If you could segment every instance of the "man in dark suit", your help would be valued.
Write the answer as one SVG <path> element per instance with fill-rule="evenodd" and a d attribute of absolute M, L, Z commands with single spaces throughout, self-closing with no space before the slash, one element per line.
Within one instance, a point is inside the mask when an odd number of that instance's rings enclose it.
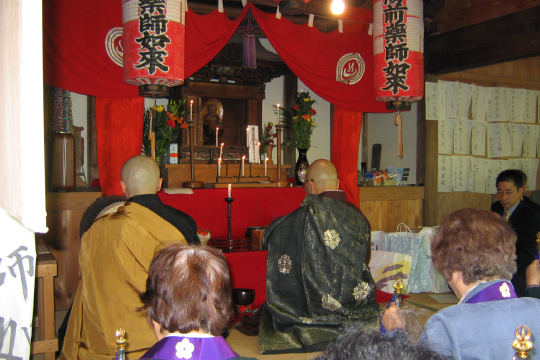
<path fill-rule="evenodd" d="M 497 193 L 499 201 L 495 202 L 491 205 L 491 211 L 498 213 L 507 221 L 511 224 L 518 237 L 516 244 L 517 266 L 517 271 L 512 278 L 512 282 L 518 295 L 523 295 L 526 285 L 526 269 L 532 262 L 538 251 L 536 241 L 537 235 L 540 231 L 540 206 L 532 201 L 527 197 L 523 195 L 526 187 L 526 177 L 520 170 L 505 170 L 498 175 L 496 181 Z"/>

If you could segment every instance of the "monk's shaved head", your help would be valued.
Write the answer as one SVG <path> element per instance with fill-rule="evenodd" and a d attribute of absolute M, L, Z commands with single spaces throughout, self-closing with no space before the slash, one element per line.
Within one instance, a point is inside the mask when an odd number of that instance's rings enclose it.
<path fill-rule="evenodd" d="M 337 190 L 339 186 L 339 182 L 335 166 L 330 161 L 323 159 L 319 159 L 312 163 L 307 170 L 305 180 L 305 189 L 308 194 L 319 194 L 325 191 L 332 190 Z"/>
<path fill-rule="evenodd" d="M 121 170 L 122 183 L 122 187 L 127 197 L 129 198 L 133 196 L 147 194 L 154 194 L 160 189 L 161 183 L 159 167 L 153 159 L 147 156 L 141 155 L 133 157 L 126 161 Z"/>

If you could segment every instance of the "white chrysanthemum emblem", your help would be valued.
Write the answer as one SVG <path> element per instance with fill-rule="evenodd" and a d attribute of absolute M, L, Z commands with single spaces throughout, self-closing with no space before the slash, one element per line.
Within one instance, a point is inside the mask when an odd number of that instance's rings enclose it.
<path fill-rule="evenodd" d="M 278 259 L 278 267 L 279 271 L 283 274 L 287 274 L 291 271 L 292 267 L 292 262 L 289 256 L 285 254 Z"/>
<path fill-rule="evenodd" d="M 335 299 L 332 296 L 328 295 L 324 295 L 322 299 L 322 306 L 327 309 L 332 311 L 336 310 L 341 307 L 341 304 Z"/>
<path fill-rule="evenodd" d="M 369 294 L 371 289 L 370 285 L 367 283 L 359 283 L 353 290 L 353 294 L 354 298 L 358 301 L 364 300 Z"/>
<path fill-rule="evenodd" d="M 501 295 L 505 298 L 509 298 L 511 296 L 509 287 L 507 283 L 505 281 L 500 287 L 499 289 L 501 293 Z"/>
<path fill-rule="evenodd" d="M 192 356 L 193 351 L 194 353 L 194 345 L 186 338 L 185 337 L 182 341 L 177 343 L 176 346 L 176 356 L 180 359 L 190 359 Z"/>
<path fill-rule="evenodd" d="M 299 317 L 300 320 L 304 323 L 308 324 L 312 324 L 313 322 L 313 320 L 309 318 L 305 317 Z"/>
<path fill-rule="evenodd" d="M 330 247 L 332 250 L 336 248 L 339 244 L 340 240 L 339 234 L 334 230 L 330 230 L 326 230 L 324 233 L 324 239 L 326 246 Z"/>

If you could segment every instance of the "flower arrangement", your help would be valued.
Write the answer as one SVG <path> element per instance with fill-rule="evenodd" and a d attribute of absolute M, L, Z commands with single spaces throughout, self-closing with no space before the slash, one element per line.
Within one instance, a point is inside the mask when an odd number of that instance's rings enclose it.
<path fill-rule="evenodd" d="M 309 92 L 300 90 L 296 95 L 295 104 L 291 112 L 279 109 L 284 116 L 285 127 L 291 130 L 294 134 L 294 138 L 289 138 L 286 143 L 288 145 L 293 146 L 299 149 L 310 149 L 311 145 L 311 136 L 316 125 L 313 117 L 318 113 L 311 107 L 316 101 L 311 98 Z"/>
<path fill-rule="evenodd" d="M 155 120 L 155 154 L 156 158 L 160 158 L 168 152 L 169 145 L 179 136 L 180 129 L 189 127 L 187 123 L 184 119 L 185 109 L 184 111 L 185 100 L 173 101 L 175 100 L 169 100 L 166 111 L 164 106 L 157 106 L 155 109 L 154 122 Z M 142 151 L 143 155 L 151 156 L 151 141 L 149 137 L 151 117 L 155 107 L 151 107 L 146 109 L 144 116 Z"/>
<path fill-rule="evenodd" d="M 268 145 L 274 146 L 274 139 L 278 138 L 277 137 L 277 134 L 275 130 L 274 125 L 272 122 L 268 122 L 263 131 L 261 141 L 261 150 L 263 153 L 266 152 L 266 149 Z"/>

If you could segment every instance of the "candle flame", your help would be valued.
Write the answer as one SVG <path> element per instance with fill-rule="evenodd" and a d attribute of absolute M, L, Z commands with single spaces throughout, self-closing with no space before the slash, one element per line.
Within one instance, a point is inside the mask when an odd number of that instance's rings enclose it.
<path fill-rule="evenodd" d="M 191 99 L 190 104 L 193 104 L 193 100 L 192 101 Z"/>
<path fill-rule="evenodd" d="M 260 144 L 262 143 L 258 142 L 258 146 L 262 145 Z"/>
<path fill-rule="evenodd" d="M 218 160 L 218 162 L 222 162 L 222 158 L 220 157 Z"/>
<path fill-rule="evenodd" d="M 244 156 L 246 155 L 242 156 L 242 160 L 245 160 L 246 156 Z"/>
<path fill-rule="evenodd" d="M 219 127 L 216 127 L 216 131 L 219 131 Z"/>
<path fill-rule="evenodd" d="M 249 125 L 246 129 L 246 132 L 249 132 Z"/>
<path fill-rule="evenodd" d="M 268 162 L 269 158 L 265 158 L 265 162 Z"/>
<path fill-rule="evenodd" d="M 221 143 L 221 147 L 225 146 L 224 145 L 224 143 Z"/>

